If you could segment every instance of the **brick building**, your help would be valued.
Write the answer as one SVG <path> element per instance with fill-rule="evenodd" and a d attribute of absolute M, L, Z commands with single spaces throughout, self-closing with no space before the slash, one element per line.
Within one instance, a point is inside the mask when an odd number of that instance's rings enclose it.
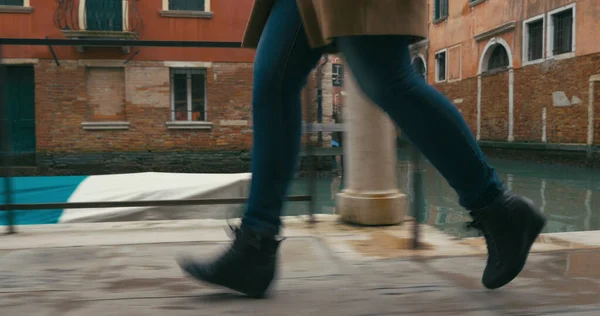
<path fill-rule="evenodd" d="M 474 133 L 483 141 L 517 142 L 596 145 L 600 143 L 600 43 L 597 39 L 596 30 L 600 29 L 600 1 L 594 0 L 503 0 L 430 0 L 430 38 L 413 46 L 413 65 L 419 69 L 435 87 L 449 96 L 462 113 Z"/>
<path fill-rule="evenodd" d="M 214 170 L 209 167 L 229 158 L 247 166 L 247 151 L 251 142 L 251 117 L 250 108 L 254 51 L 247 49 L 144 47 L 84 47 L 4 46 L 1 62 L 7 66 L 7 98 L 9 102 L 13 149 L 18 154 L 34 154 L 35 160 L 18 160 L 53 170 L 58 168 L 97 165 L 99 173 L 115 167 L 124 170 L 146 169 L 158 162 L 189 165 L 190 155 L 200 162 L 195 170 Z M 130 0 L 0 0 L 0 37 L 23 38 L 95 38 L 240 42 L 253 0 L 146 0 L 142 1 Z M 184 158 L 178 152 L 189 152 Z"/>

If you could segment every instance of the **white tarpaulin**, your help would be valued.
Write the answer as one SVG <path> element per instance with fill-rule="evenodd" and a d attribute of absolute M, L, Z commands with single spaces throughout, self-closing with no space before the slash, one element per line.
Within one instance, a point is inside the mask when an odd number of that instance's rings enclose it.
<path fill-rule="evenodd" d="M 141 173 L 106 175 L 90 176 L 83 180 L 69 198 L 68 202 L 125 201 L 192 199 L 209 198 L 239 198 L 248 196 L 249 182 L 251 178 L 251 173 L 231 174 L 196 174 L 147 172 Z M 60 223 L 134 220 L 160 219 L 225 218 L 227 214 L 240 209 L 241 205 L 202 205 L 200 206 L 143 207 L 80 209 L 65 209 L 59 220 Z"/>

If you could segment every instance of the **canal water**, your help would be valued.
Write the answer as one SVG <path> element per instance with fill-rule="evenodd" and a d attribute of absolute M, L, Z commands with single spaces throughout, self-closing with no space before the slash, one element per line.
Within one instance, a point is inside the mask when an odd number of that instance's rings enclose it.
<path fill-rule="evenodd" d="M 534 200 L 549 220 L 545 232 L 561 232 L 595 230 L 600 230 L 600 168 L 589 168 L 495 159 L 490 159 L 490 163 L 494 166 L 509 188 Z M 426 223 L 432 225 L 449 234 L 459 237 L 475 236 L 476 232 L 467 230 L 464 224 L 471 219 L 467 213 L 457 202 L 457 196 L 447 183 L 431 165 L 424 163 L 423 183 L 425 199 L 424 213 L 420 217 Z M 13 203 L 65 202 L 72 192 L 85 177 L 70 176 L 72 177 L 32 177 L 20 179 L 14 182 L 13 189 L 21 193 Z M 316 179 L 316 213 L 335 213 L 335 195 L 340 189 L 340 177 L 335 177 Z M 56 222 L 63 210 L 33 211 L 25 211 L 17 213 L 17 223 L 22 224 L 51 224 Z M 404 193 L 409 193 L 410 174 L 408 150 L 400 151 L 397 170 L 399 187 Z M 286 204 L 285 215 L 294 215 L 307 214 L 308 206 L 304 201 Z M 299 178 L 293 184 L 289 193 L 295 195 L 308 194 L 308 180 Z M 221 214 L 205 213 L 209 218 L 234 216 L 232 214 Z M 0 226 L 5 225 L 5 217 L 0 215 Z M 0 200 L 2 200 L 2 188 L 0 188 Z"/>
<path fill-rule="evenodd" d="M 600 168 L 589 168 L 496 159 L 489 159 L 507 186 L 514 191 L 533 200 L 548 218 L 548 224 L 544 232 L 560 232 L 600 230 Z M 476 232 L 465 229 L 465 222 L 470 220 L 468 214 L 457 202 L 457 196 L 437 171 L 425 161 L 424 166 L 423 182 L 425 201 L 425 213 L 421 216 L 425 223 L 432 225 L 449 234 L 459 237 L 475 236 Z M 339 192 L 339 179 L 331 178 L 322 178 L 317 181 L 317 212 L 322 213 L 334 213 L 334 194 Z M 401 152 L 399 153 L 398 174 L 399 186 L 403 192 L 408 193 L 410 180 L 408 152 Z M 288 203 L 285 215 L 305 214 L 307 210 L 306 204 L 296 203 Z M 307 192 L 307 180 L 299 179 L 293 185 L 290 194 L 303 194 Z"/>

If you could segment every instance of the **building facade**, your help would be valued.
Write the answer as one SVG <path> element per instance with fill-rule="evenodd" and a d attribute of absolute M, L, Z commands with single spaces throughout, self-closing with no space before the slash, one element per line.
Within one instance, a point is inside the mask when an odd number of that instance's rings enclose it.
<path fill-rule="evenodd" d="M 2 62 L 7 68 L 7 93 L 13 149 L 18 154 L 35 153 L 37 166 L 73 165 L 93 163 L 102 164 L 111 159 L 119 159 L 126 165 L 150 152 L 197 152 L 210 151 L 231 152 L 239 160 L 251 143 L 251 116 L 250 109 L 254 50 L 238 48 L 126 47 L 6 46 L 2 50 Z M 253 0 L 146 0 L 142 1 L 128 0 L 0 0 L 0 37 L 15 38 L 82 38 L 240 42 Z M 133 158 L 120 157 L 119 153 L 131 153 Z"/>
<path fill-rule="evenodd" d="M 600 43 L 594 30 L 600 29 L 600 2 L 595 0 L 502 0 L 429 0 L 430 10 L 430 30 L 429 39 L 413 46 L 413 65 L 427 77 L 428 81 L 450 98 L 462 113 L 476 137 L 483 141 L 583 144 L 592 145 L 600 144 Z"/>

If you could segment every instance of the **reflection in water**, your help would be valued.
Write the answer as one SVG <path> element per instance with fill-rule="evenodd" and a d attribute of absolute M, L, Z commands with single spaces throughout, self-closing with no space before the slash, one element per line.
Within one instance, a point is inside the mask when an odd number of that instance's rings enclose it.
<path fill-rule="evenodd" d="M 584 230 L 590 230 L 590 222 L 592 214 L 592 205 L 591 207 L 592 192 L 589 188 L 587 191 L 586 189 L 586 196 L 585 201 L 586 215 L 584 223 Z"/>
<path fill-rule="evenodd" d="M 540 191 L 541 201 L 540 210 L 543 214 L 545 212 L 546 202 L 545 192 L 546 188 L 546 180 L 542 178 Z"/>
<path fill-rule="evenodd" d="M 513 188 L 513 175 L 509 173 L 506 176 L 506 182 L 505 184 L 508 190 L 512 190 Z"/>
<path fill-rule="evenodd" d="M 600 169 L 552 165 L 527 162 L 490 159 L 491 163 L 496 169 L 508 188 L 533 200 L 548 217 L 548 224 L 544 232 L 557 232 L 591 230 L 600 230 L 600 210 L 594 207 L 600 198 Z M 437 227 L 445 232 L 459 237 L 474 236 L 475 232 L 466 230 L 464 223 L 470 220 L 467 212 L 458 204 L 456 195 L 439 173 L 429 163 L 424 163 L 423 181 L 425 197 L 425 213 L 421 217 L 424 222 Z M 317 212 L 330 214 L 335 206 L 335 195 L 343 184 L 340 176 L 317 180 Z M 408 150 L 399 153 L 398 174 L 398 183 L 402 191 L 409 194 L 410 174 Z M 306 214 L 306 203 L 287 203 L 286 215 Z M 299 179 L 292 186 L 289 194 L 305 194 L 306 190 L 306 180 Z"/>

